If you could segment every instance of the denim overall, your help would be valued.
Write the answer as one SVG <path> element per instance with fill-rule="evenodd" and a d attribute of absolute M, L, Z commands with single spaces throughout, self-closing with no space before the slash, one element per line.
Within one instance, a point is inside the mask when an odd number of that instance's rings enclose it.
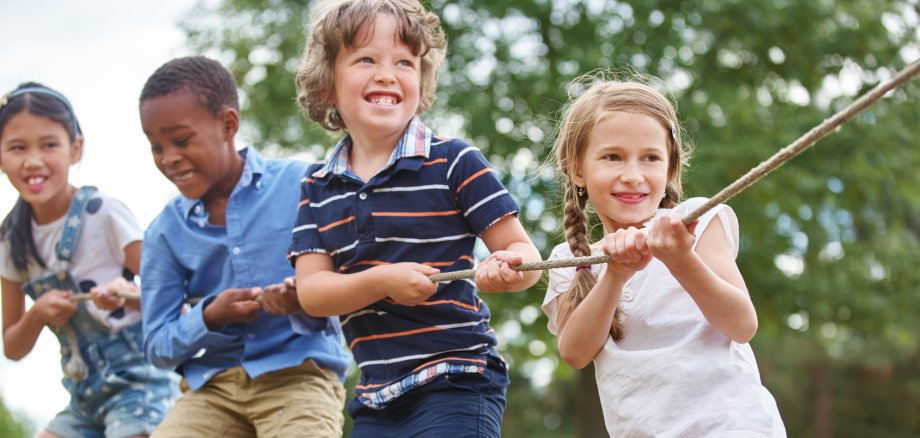
<path fill-rule="evenodd" d="M 62 364 L 65 374 L 62 384 L 71 395 L 70 406 L 57 417 L 66 416 L 68 420 L 59 425 L 71 430 L 54 430 L 55 421 L 48 427 L 54 432 L 75 432 L 83 436 L 95 435 L 96 430 L 85 429 L 92 426 L 103 428 L 105 436 L 118 435 L 116 431 L 131 428 L 133 434 L 149 433 L 179 396 L 174 373 L 156 368 L 146 360 L 142 347 L 142 332 L 140 322 L 112 333 L 89 313 L 84 302 L 78 302 L 76 311 L 65 327 L 53 331 L 61 344 Z M 61 239 L 56 246 L 56 255 L 68 268 L 78 241 L 86 204 L 96 189 L 92 187 L 83 187 L 75 194 L 68 211 Z M 67 269 L 35 278 L 24 284 L 22 289 L 34 300 L 50 289 L 71 290 L 75 293 L 84 293 Z M 138 423 L 149 423 L 145 428 L 137 429 Z M 123 415 L 118 416 L 116 410 L 124 410 Z M 111 418 L 116 418 L 116 424 L 111 424 Z M 125 424 L 127 419 L 135 424 Z"/>

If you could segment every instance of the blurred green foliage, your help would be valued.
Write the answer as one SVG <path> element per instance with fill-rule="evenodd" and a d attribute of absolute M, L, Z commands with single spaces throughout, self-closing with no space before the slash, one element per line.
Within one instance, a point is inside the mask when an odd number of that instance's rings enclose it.
<path fill-rule="evenodd" d="M 654 0 L 643 2 L 588 0 L 431 0 L 428 4 L 441 18 L 449 39 L 447 63 L 441 77 L 436 107 L 422 118 L 440 133 L 469 139 L 485 152 L 522 206 L 522 220 L 545 257 L 561 239 L 560 200 L 547 162 L 559 109 L 567 99 L 567 83 L 578 75 L 599 69 L 650 74 L 662 79 L 662 86 L 672 94 L 697 149 L 684 188 L 689 196 L 710 196 L 920 55 L 917 0 L 833 1 Z M 920 314 L 920 271 L 915 266 L 920 250 L 920 156 L 915 132 L 920 123 L 920 85 L 916 80 L 890 95 L 816 146 L 729 202 L 740 218 L 742 236 L 739 263 L 759 314 L 760 330 L 753 343 L 766 385 L 776 396 L 790 436 L 917 436 L 918 426 L 918 335 L 916 315 Z M 321 158 L 335 140 L 297 112 L 293 79 L 305 40 L 307 0 L 224 0 L 211 7 L 200 4 L 183 22 L 192 49 L 223 61 L 235 75 L 243 94 L 246 139 L 273 154 Z M 505 428 L 506 437 L 593 436 L 604 433 L 590 371 L 574 371 L 559 361 L 540 306 L 544 293 L 542 283 L 525 293 L 487 297 L 504 356 L 513 366 Z"/>
<path fill-rule="evenodd" d="M 31 436 L 33 432 L 30 425 L 25 417 L 9 411 L 2 399 L 0 399 L 0 437 L 9 438 L 25 438 Z"/>

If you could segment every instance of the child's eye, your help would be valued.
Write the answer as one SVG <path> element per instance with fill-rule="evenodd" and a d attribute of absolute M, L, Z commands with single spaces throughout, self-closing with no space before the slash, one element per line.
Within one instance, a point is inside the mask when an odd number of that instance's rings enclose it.
<path fill-rule="evenodd" d="M 414 63 L 412 61 L 408 60 L 402 60 L 398 62 L 397 61 L 397 66 L 409 67 L 413 67 L 414 65 Z"/>
<path fill-rule="evenodd" d="M 163 148 L 161 145 L 157 144 L 151 144 L 151 152 L 154 154 L 158 154 L 162 153 Z"/>
<path fill-rule="evenodd" d="M 192 137 L 184 137 L 182 138 L 176 139 L 174 143 L 178 146 L 182 147 L 186 146 L 189 142 L 191 138 Z"/>
<path fill-rule="evenodd" d="M 602 160 L 607 161 L 619 161 L 620 159 L 619 155 L 615 154 L 604 154 L 606 155 L 602 156 Z"/>
<path fill-rule="evenodd" d="M 367 57 L 363 57 L 358 60 L 358 63 L 366 63 L 371 64 L 374 62 L 371 58 Z"/>
<path fill-rule="evenodd" d="M 645 157 L 645 160 L 648 161 L 653 162 L 662 161 L 662 159 L 659 155 L 653 154 Z"/>

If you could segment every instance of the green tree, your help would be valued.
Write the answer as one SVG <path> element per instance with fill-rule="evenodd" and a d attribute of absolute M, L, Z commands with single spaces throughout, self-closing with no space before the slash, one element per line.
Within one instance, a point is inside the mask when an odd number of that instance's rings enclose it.
<path fill-rule="evenodd" d="M 486 153 L 522 206 L 521 218 L 544 255 L 561 240 L 559 198 L 546 162 L 559 109 L 567 98 L 567 81 L 595 69 L 633 70 L 659 77 L 677 100 L 683 121 L 697 145 L 692 167 L 685 181 L 688 195 L 711 195 L 920 54 L 917 0 L 894 0 L 835 2 L 672 0 L 637 2 L 518 0 L 431 0 L 429 6 L 441 16 L 450 42 L 435 108 L 423 118 L 441 133 L 468 138 Z M 920 250 L 920 204 L 917 143 L 910 131 L 920 122 L 920 107 L 914 102 L 920 88 L 916 81 L 895 92 L 815 147 L 731 201 L 742 225 L 740 264 L 759 314 L 760 330 L 754 342 L 766 384 L 777 396 L 790 436 L 848 434 L 851 407 L 831 401 L 860 397 L 857 385 L 833 385 L 841 364 L 901 363 L 919 352 L 914 317 L 920 309 L 920 273 L 912 266 Z M 334 140 L 301 116 L 294 103 L 293 78 L 305 40 L 307 1 L 222 0 L 213 10 L 200 6 L 184 22 L 192 49 L 221 58 L 236 76 L 244 95 L 243 115 L 250 140 L 277 153 L 306 152 L 308 157 L 321 157 Z M 524 294 L 487 296 L 504 355 L 512 364 L 512 384 L 505 421 L 505 436 L 597 435 L 603 430 L 590 371 L 575 372 L 559 361 L 539 307 L 544 293 L 541 284 Z M 904 420 L 905 436 L 920 433 L 915 423 Z M 914 415 L 901 410 L 899 419 Z"/>
<path fill-rule="evenodd" d="M 8 438 L 25 438 L 31 436 L 32 432 L 29 424 L 22 416 L 9 411 L 2 399 L 0 399 L 0 436 Z"/>

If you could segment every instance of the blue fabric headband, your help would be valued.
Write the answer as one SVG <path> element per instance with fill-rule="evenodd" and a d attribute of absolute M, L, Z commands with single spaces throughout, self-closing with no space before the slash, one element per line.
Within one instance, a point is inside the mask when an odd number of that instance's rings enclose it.
<path fill-rule="evenodd" d="M 73 123 L 74 133 L 82 135 L 82 131 L 69 101 L 66 97 L 56 91 L 46 87 L 31 86 L 19 89 L 9 92 L 0 99 L 0 112 L 6 106 L 10 99 L 24 94 L 33 93 L 47 95 L 57 99 L 62 102 L 70 114 Z"/>

